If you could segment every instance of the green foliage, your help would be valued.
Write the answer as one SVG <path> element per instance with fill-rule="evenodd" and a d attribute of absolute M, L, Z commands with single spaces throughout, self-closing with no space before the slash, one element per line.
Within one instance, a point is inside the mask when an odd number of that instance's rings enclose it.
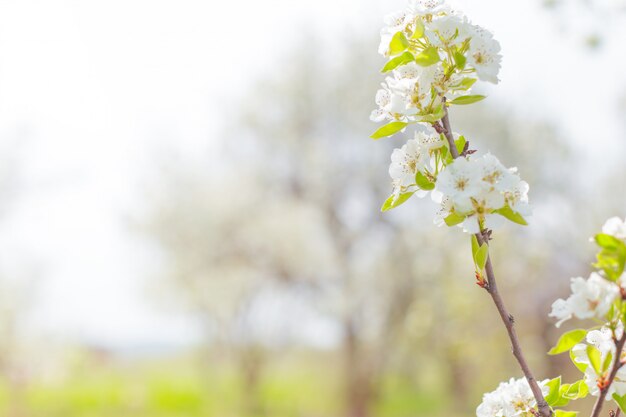
<path fill-rule="evenodd" d="M 626 412 L 626 395 L 620 396 L 616 393 L 613 393 L 612 397 L 613 399 L 617 404 L 621 410 L 622 412 Z"/>
<path fill-rule="evenodd" d="M 579 412 L 571 411 L 559 410 L 555 410 L 555 417 L 576 417 L 578 413 Z"/>
<path fill-rule="evenodd" d="M 467 95 L 465 96 L 460 96 L 449 102 L 450 104 L 459 105 L 466 105 L 475 103 L 482 100 L 486 98 L 485 96 L 481 95 Z"/>
<path fill-rule="evenodd" d="M 568 384 L 561 384 L 561 376 L 560 376 L 551 380 L 546 385 L 551 389 L 545 398 L 548 404 L 552 407 L 562 407 L 567 405 L 572 400 L 586 397 L 588 394 L 588 388 L 583 379 L 575 382 L 576 383 Z"/>
<path fill-rule="evenodd" d="M 584 363 L 581 363 L 576 361 L 572 350 L 570 350 L 569 357 L 570 355 L 570 359 L 574 365 L 579 371 L 584 373 L 588 365 Z"/>
<path fill-rule="evenodd" d="M 550 355 L 554 355 L 562 353 L 568 351 L 573 348 L 576 344 L 580 343 L 585 337 L 587 333 L 587 331 L 583 329 L 577 329 L 566 332 L 559 339 L 557 343 L 548 353 Z"/>
<path fill-rule="evenodd" d="M 545 396 L 545 399 L 549 406 L 553 406 L 557 403 L 560 398 L 559 392 L 561 384 L 561 376 L 559 376 L 551 380 L 545 385 L 550 388 L 548 395 Z"/>
<path fill-rule="evenodd" d="M 409 124 L 405 122 L 394 121 L 396 122 L 391 122 L 381 127 L 374 132 L 370 137 L 374 139 L 377 139 L 390 136 L 401 131 L 403 129 Z"/>
<path fill-rule="evenodd" d="M 455 51 L 453 55 L 454 60 L 457 67 L 461 70 L 463 70 L 465 66 L 466 62 L 466 57 L 460 52 L 459 51 Z"/>
<path fill-rule="evenodd" d="M 466 142 L 466 140 L 464 136 L 459 136 L 459 137 L 455 142 L 457 150 L 459 154 L 463 152 Z"/>
<path fill-rule="evenodd" d="M 445 224 L 449 226 L 453 226 L 457 225 L 461 223 L 465 220 L 465 216 L 460 215 L 456 213 L 451 213 L 451 214 L 447 216 L 444 220 Z"/>
<path fill-rule="evenodd" d="M 601 375 L 604 370 L 601 356 L 601 352 L 594 346 L 588 345 L 586 349 L 587 354 L 589 358 L 591 365 L 596 373 L 596 374 Z"/>
<path fill-rule="evenodd" d="M 409 46 L 409 42 L 403 32 L 399 31 L 392 38 L 389 45 L 389 49 L 390 55 L 394 56 L 406 50 Z"/>
<path fill-rule="evenodd" d="M 501 215 L 511 221 L 518 224 L 523 225 L 528 225 L 528 224 L 521 214 L 512 210 L 509 206 L 505 206 L 501 208 L 493 211 L 493 212 Z"/>
<path fill-rule="evenodd" d="M 438 48 L 433 47 L 426 48 L 420 53 L 415 57 L 415 62 L 420 65 L 425 67 L 433 65 L 438 62 L 439 62 L 440 58 Z"/>
<path fill-rule="evenodd" d="M 388 72 L 400 66 L 414 61 L 415 59 L 412 53 L 407 51 L 395 57 L 388 61 L 381 71 L 384 73 Z"/>
<path fill-rule="evenodd" d="M 601 250 L 597 255 L 597 262 L 593 265 L 605 272 L 607 278 L 612 281 L 616 281 L 621 276 L 624 271 L 626 260 L 626 245 L 622 240 L 618 239 L 613 236 L 605 234 L 599 234 L 595 236 L 595 240 Z"/>
<path fill-rule="evenodd" d="M 419 17 L 415 19 L 414 26 L 415 26 L 414 31 L 411 37 L 413 39 L 417 39 L 421 38 L 424 34 L 425 28 L 425 26 L 422 20 Z"/>
<path fill-rule="evenodd" d="M 444 117 L 445 113 L 445 111 L 443 105 L 440 105 L 436 107 L 429 113 L 420 114 L 420 121 L 423 122 L 430 123 L 435 122 L 439 120 Z"/>
<path fill-rule="evenodd" d="M 434 189 L 435 187 L 435 183 L 430 181 L 426 176 L 419 171 L 417 171 L 415 179 L 417 184 L 419 188 L 429 191 Z"/>
<path fill-rule="evenodd" d="M 476 266 L 479 270 L 483 270 L 485 266 L 488 256 L 488 244 L 484 244 L 479 247 L 479 248 L 474 256 L 474 259 Z"/>
<path fill-rule="evenodd" d="M 407 193 L 403 193 L 398 196 L 398 198 L 394 201 L 395 196 L 391 195 L 384 203 L 381 208 L 381 212 L 385 212 L 399 206 L 408 200 L 414 193 L 415 192 L 409 192 Z"/>

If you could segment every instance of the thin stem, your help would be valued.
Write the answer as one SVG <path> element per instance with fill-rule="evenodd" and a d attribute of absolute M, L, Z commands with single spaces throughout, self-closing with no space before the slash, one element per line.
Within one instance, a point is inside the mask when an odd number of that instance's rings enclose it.
<path fill-rule="evenodd" d="M 616 350 L 611 370 L 608 377 L 606 384 L 600 389 L 600 393 L 593 407 L 591 417 L 598 417 L 600 413 L 607 394 L 611 385 L 612 384 L 619 369 L 623 366 L 623 362 L 621 360 L 621 356 L 626 340 L 626 332 L 624 332 L 619 340 L 616 340 Z"/>
<path fill-rule="evenodd" d="M 506 328 L 512 347 L 512 352 L 523 372 L 537 403 L 538 411 L 542 417 L 552 417 L 552 411 L 544 398 L 541 390 L 524 356 L 514 325 L 514 318 L 507 310 L 498 289 L 496 279 L 489 254 L 485 266 L 487 277 L 488 286 L 485 287 L 489 293 L 499 313 L 503 323 Z M 443 100 L 444 112 L 444 117 L 442 118 L 443 132 L 449 144 L 450 152 L 454 159 L 458 158 L 459 154 L 454 141 L 444 96 Z M 481 233 L 476 233 L 476 237 L 480 245 L 489 243 L 483 237 Z M 598 417 L 596 413 L 591 417 Z M 622 339 L 626 339 L 625 335 Z M 622 340 L 622 348 L 624 343 Z"/>

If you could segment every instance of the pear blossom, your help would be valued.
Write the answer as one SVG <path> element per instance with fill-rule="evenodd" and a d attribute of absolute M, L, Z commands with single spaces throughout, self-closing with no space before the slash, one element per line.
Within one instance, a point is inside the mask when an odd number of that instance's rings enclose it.
<path fill-rule="evenodd" d="M 499 83 L 498 76 L 502 57 L 499 53 L 501 49 L 499 42 L 493 38 L 491 33 L 477 26 L 474 26 L 467 57 L 468 64 L 474 68 L 479 79 L 485 81 L 495 84 Z"/>
<path fill-rule="evenodd" d="M 598 375 L 589 358 L 587 350 L 588 345 L 584 343 L 576 344 L 572 349 L 572 353 L 573 361 L 580 364 L 587 365 L 584 372 L 584 381 L 589 390 L 589 394 L 597 397 L 601 393 L 597 383 L 607 375 Z M 612 337 L 612 331 L 606 327 L 601 328 L 603 329 L 589 332 L 591 336 L 587 335 L 587 341 L 589 345 L 593 345 L 601 352 L 602 363 L 607 355 L 615 352 L 615 346 Z M 607 392 L 605 400 L 611 400 L 614 393 L 621 396 L 626 395 L 626 367 L 621 367 L 617 372 L 614 379 Z"/>
<path fill-rule="evenodd" d="M 613 236 L 619 239 L 626 239 L 626 218 L 624 221 L 618 217 L 612 217 L 606 221 L 602 228 L 602 232 L 609 235 Z"/>
<path fill-rule="evenodd" d="M 512 378 L 507 382 L 500 383 L 496 390 L 492 392 L 484 394 L 482 402 L 477 408 L 476 413 L 477 417 L 508 417 L 529 416 L 535 414 L 537 410 L 536 400 L 526 379 L 522 378 L 516 379 Z M 549 393 L 549 387 L 545 384 L 549 381 L 547 380 L 537 382 L 544 396 Z"/>
<path fill-rule="evenodd" d="M 415 136 L 399 149 L 394 149 L 391 156 L 391 163 L 389 167 L 389 174 L 392 179 L 394 202 L 402 193 L 413 192 L 420 198 L 426 195 L 427 191 L 419 189 L 416 183 L 416 174 L 419 172 L 425 173 L 432 177 L 433 163 L 431 155 L 434 150 L 444 146 L 444 141 L 439 134 L 430 134 L 423 131 L 417 131 Z"/>
<path fill-rule="evenodd" d="M 450 11 L 450 7 L 445 4 L 444 0 L 410 0 L 409 3 L 408 9 L 413 15 L 420 16 L 431 15 L 439 13 L 445 13 Z"/>
<path fill-rule="evenodd" d="M 571 279 L 571 289 L 572 293 L 566 300 L 560 299 L 556 300 L 552 306 L 552 310 L 549 316 L 557 318 L 556 327 L 560 327 L 561 324 L 573 317 L 581 319 L 597 318 L 603 319 L 620 293 L 618 285 L 605 279 L 597 273 L 593 272 L 588 279 L 577 277 Z"/>
<path fill-rule="evenodd" d="M 504 222 L 504 218 L 494 212 L 507 206 L 514 211 L 522 209 L 519 213 L 523 215 L 531 214 L 528 204 L 528 184 L 521 180 L 517 174 L 515 168 L 506 169 L 496 157 L 487 153 L 483 157 L 474 159 L 458 158 L 439 174 L 436 184 L 436 190 L 450 201 L 448 214 L 456 213 L 467 218 L 461 224 L 465 232 L 476 233 L 485 228 L 493 229 L 501 226 Z"/>

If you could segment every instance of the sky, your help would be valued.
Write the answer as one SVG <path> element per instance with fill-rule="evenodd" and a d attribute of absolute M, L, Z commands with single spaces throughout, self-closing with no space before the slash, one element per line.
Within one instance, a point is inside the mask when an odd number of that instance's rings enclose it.
<path fill-rule="evenodd" d="M 18 288 L 32 285 L 36 290 L 29 293 L 28 320 L 33 329 L 58 337 L 127 349 L 145 346 L 175 346 L 194 342 L 198 332 L 185 315 L 167 310 L 150 296 L 149 290 L 158 260 L 147 244 L 128 225 L 142 206 L 142 187 L 154 172 L 158 155 L 169 151 L 218 163 L 215 150 L 223 127 L 219 111 L 260 77 L 272 70 L 303 27 L 318 31 L 328 39 L 350 32 L 368 36 L 379 31 L 383 14 L 402 8 L 404 1 L 281 0 L 224 2 L 191 0 L 44 0 L 0 0 L 0 153 L 0 162 L 15 160 L 16 194 L 0 222 L 0 279 Z M 602 15 L 602 26 L 608 35 L 602 49 L 593 53 L 583 47 L 582 32 L 593 23 L 584 12 L 571 11 L 558 20 L 531 1 L 466 0 L 453 2 L 476 22 L 492 30 L 502 44 L 504 57 L 499 86 L 484 88 L 490 99 L 523 116 L 553 120 L 582 150 L 593 139 L 587 162 L 591 166 L 606 158 L 602 148 L 613 144 L 621 126 L 614 105 L 626 89 L 620 41 L 625 38 L 615 15 Z"/>

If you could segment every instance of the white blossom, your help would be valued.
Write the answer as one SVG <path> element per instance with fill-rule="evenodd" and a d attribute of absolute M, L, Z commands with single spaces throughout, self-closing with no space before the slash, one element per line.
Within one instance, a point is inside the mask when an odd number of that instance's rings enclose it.
<path fill-rule="evenodd" d="M 626 239 L 626 218 L 624 221 L 618 217 L 612 217 L 606 221 L 602 228 L 602 232 L 609 235 L 613 236 L 619 239 Z"/>
<path fill-rule="evenodd" d="M 516 379 L 512 378 L 507 382 L 500 383 L 496 390 L 492 392 L 484 394 L 482 403 L 477 408 L 476 413 L 477 417 L 515 417 L 529 415 L 532 411 L 536 411 L 536 401 L 526 379 L 522 378 Z M 537 382 L 544 396 L 549 393 L 549 387 L 545 386 L 548 380 Z"/>
<path fill-rule="evenodd" d="M 573 360 L 578 363 L 587 365 L 584 372 L 584 380 L 592 396 L 598 396 L 600 392 L 598 382 L 606 375 L 598 375 L 592 365 L 587 352 L 588 344 L 581 343 L 574 346 L 572 349 Z M 614 355 L 615 349 L 612 332 L 608 327 L 603 327 L 602 329 L 589 332 L 587 336 L 587 342 L 591 345 L 595 346 L 601 353 L 602 363 L 610 351 Z M 626 394 L 626 367 L 621 367 L 617 372 L 615 377 L 607 393 L 606 398 L 607 401 L 612 398 L 613 392 L 621 396 Z M 620 322 L 616 330 L 617 337 L 620 337 L 623 332 L 623 326 Z"/>
<path fill-rule="evenodd" d="M 449 214 L 456 213 L 466 217 L 462 224 L 463 229 L 469 233 L 477 233 L 482 228 L 494 229 L 504 223 L 504 219 L 493 211 L 509 206 L 514 212 L 522 207 L 525 216 L 530 214 L 528 203 L 528 184 L 521 180 L 517 174 L 515 168 L 508 169 L 503 166 L 496 157 L 487 153 L 483 157 L 474 159 L 458 158 L 441 172 L 437 179 L 436 189 L 452 203 Z"/>
<path fill-rule="evenodd" d="M 467 57 L 467 62 L 474 68 L 479 79 L 496 84 L 498 83 L 498 75 L 502 58 L 500 54 L 501 47 L 498 41 L 494 39 L 492 34 L 481 27 L 474 26 L 471 35 L 470 45 Z"/>
<path fill-rule="evenodd" d="M 573 317 L 581 319 L 599 318 L 600 319 L 604 318 L 613 303 L 619 294 L 619 288 L 616 284 L 605 279 L 600 274 L 593 272 L 588 279 L 577 277 L 571 279 L 571 289 L 572 293 L 566 300 L 558 299 L 553 303 L 550 317 L 554 317 L 559 320 L 556 325 L 558 327 L 565 321 Z"/>

